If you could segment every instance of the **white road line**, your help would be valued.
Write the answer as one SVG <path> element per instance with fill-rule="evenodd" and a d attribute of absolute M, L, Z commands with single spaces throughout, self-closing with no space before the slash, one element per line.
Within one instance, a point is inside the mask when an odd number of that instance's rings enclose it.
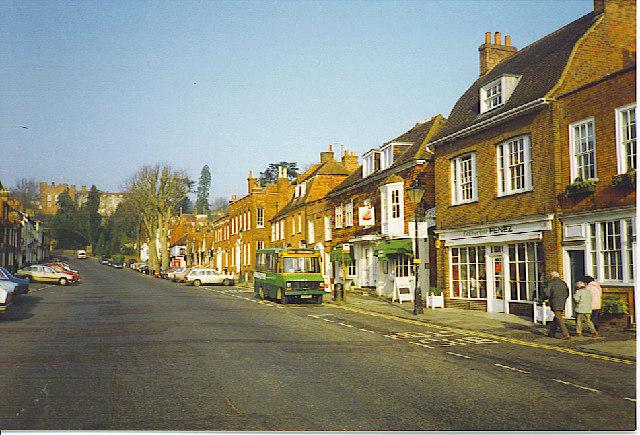
<path fill-rule="evenodd" d="M 354 326 L 349 324 L 341 323 L 343 322 L 338 322 L 338 324 L 343 326 L 353 328 Z"/>
<path fill-rule="evenodd" d="M 500 367 L 505 368 L 510 370 L 519 372 L 521 373 L 530 374 L 530 372 L 512 367 L 504 365 L 497 363 L 496 363 L 493 365 Z"/>
<path fill-rule="evenodd" d="M 471 359 L 471 357 L 464 355 L 452 352 L 447 352 L 447 354 L 449 354 L 460 357 L 467 359 Z"/>
<path fill-rule="evenodd" d="M 434 347 L 427 345 L 423 343 L 413 342 L 408 342 L 410 343 L 414 345 L 415 345 L 431 349 L 434 349 Z"/>
<path fill-rule="evenodd" d="M 395 336 L 391 335 L 387 335 L 383 334 L 384 337 L 390 338 L 396 340 L 400 339 L 399 338 Z"/>
<path fill-rule="evenodd" d="M 625 397 L 624 400 L 633 401 L 631 402 L 636 402 L 636 399 L 631 398 L 627 397 Z"/>
<path fill-rule="evenodd" d="M 375 333 L 377 332 L 370 330 L 362 328 L 358 328 L 362 331 L 364 332 Z"/>
<path fill-rule="evenodd" d="M 336 323 L 332 320 L 331 320 L 324 318 L 326 319 L 322 319 L 323 321 L 327 322 Z"/>
<path fill-rule="evenodd" d="M 320 319 L 320 317 L 316 315 L 310 314 L 309 313 L 308 317 L 312 317 L 318 319 Z"/>
<path fill-rule="evenodd" d="M 574 386 L 574 387 L 590 391 L 595 392 L 600 392 L 599 390 L 588 387 L 575 384 L 574 384 L 570 382 L 557 379 L 551 379 L 554 381 L 567 385 Z"/>

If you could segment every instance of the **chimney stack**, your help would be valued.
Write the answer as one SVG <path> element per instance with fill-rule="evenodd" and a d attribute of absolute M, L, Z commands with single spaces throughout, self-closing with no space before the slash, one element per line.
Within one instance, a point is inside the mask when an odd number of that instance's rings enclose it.
<path fill-rule="evenodd" d="M 502 36 L 500 32 L 494 32 L 494 40 L 491 44 L 491 32 L 485 32 L 485 42 L 479 47 L 480 63 L 480 76 L 483 76 L 492 70 L 497 65 L 503 61 L 513 56 L 518 51 L 517 48 L 511 45 L 511 39 L 509 35 L 505 35 L 505 45 L 502 44 Z"/>
<path fill-rule="evenodd" d="M 594 0 L 594 11 L 596 14 L 600 14 L 604 12 L 605 10 L 605 4 L 606 0 Z"/>
<path fill-rule="evenodd" d="M 249 170 L 249 172 L 247 180 L 248 193 L 249 193 L 260 188 L 258 180 L 254 177 L 251 170 Z"/>
<path fill-rule="evenodd" d="M 358 156 L 353 152 L 351 152 L 347 150 L 345 150 L 342 159 L 342 163 L 345 168 L 350 172 L 352 172 L 358 169 L 359 165 L 358 160 Z"/>
<path fill-rule="evenodd" d="M 323 152 L 320 153 L 320 162 L 321 164 L 331 160 L 335 160 L 334 153 L 332 148 L 332 144 L 330 144 L 329 147 L 329 151 Z"/>

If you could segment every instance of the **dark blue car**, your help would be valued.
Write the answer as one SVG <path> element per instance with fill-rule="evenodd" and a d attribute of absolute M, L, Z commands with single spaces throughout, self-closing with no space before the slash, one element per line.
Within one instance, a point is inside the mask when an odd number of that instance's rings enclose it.
<path fill-rule="evenodd" d="M 17 284 L 14 294 L 16 295 L 29 293 L 29 281 L 26 279 L 19 278 L 10 273 L 6 268 L 0 267 L 0 280 L 8 280 Z"/>

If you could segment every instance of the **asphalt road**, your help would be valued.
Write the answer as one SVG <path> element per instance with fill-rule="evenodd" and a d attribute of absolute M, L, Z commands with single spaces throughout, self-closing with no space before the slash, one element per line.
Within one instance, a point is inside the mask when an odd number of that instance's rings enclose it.
<path fill-rule="evenodd" d="M 301 430 L 628 430 L 635 430 L 635 366 L 484 338 L 470 333 L 453 332 L 341 309 L 330 305 L 282 305 L 255 300 L 251 292 L 240 288 L 184 286 L 83 260 L 73 262 L 83 276 L 83 283 L 68 287 L 36 285 L 31 293 L 21 298 L 0 319 L 0 429 L 31 430 Z"/>

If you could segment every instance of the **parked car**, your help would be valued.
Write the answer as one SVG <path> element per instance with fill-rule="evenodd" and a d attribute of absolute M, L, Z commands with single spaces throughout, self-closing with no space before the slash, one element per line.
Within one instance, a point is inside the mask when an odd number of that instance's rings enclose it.
<path fill-rule="evenodd" d="M 28 267 L 21 269 L 16 272 L 16 276 L 25 278 L 30 281 L 45 282 L 52 282 L 64 285 L 74 282 L 73 278 L 65 272 L 58 272 L 51 267 L 43 265 L 33 265 Z"/>
<path fill-rule="evenodd" d="M 114 260 L 111 265 L 112 265 L 112 267 L 119 269 L 123 269 L 124 265 L 124 263 L 116 260 Z"/>
<path fill-rule="evenodd" d="M 100 260 L 100 263 L 104 265 L 108 265 L 110 260 L 107 256 L 102 256 Z"/>
<path fill-rule="evenodd" d="M 144 264 L 139 267 L 138 268 L 137 270 L 141 273 L 146 274 L 144 275 L 149 275 L 149 266 L 145 264 Z"/>
<path fill-rule="evenodd" d="M 82 249 L 77 251 L 77 255 L 76 255 L 78 259 L 86 259 L 87 257 L 86 251 Z"/>
<path fill-rule="evenodd" d="M 173 281 L 176 282 L 185 282 L 186 275 L 191 271 L 191 268 L 184 268 L 184 270 L 178 272 L 174 272 L 174 276 Z"/>
<path fill-rule="evenodd" d="M 73 280 L 74 281 L 80 281 L 81 277 L 79 273 L 76 271 L 72 270 L 64 265 L 63 263 L 47 263 L 44 265 L 52 268 L 57 272 L 65 273 L 66 274 L 70 276 Z"/>
<path fill-rule="evenodd" d="M 7 280 L 12 282 L 17 285 L 14 291 L 14 296 L 22 294 L 25 294 L 29 292 L 29 281 L 25 279 L 19 278 L 10 273 L 6 268 L 0 267 L 0 280 Z"/>
<path fill-rule="evenodd" d="M 7 280 L 0 280 L 0 312 L 5 311 L 12 302 L 17 284 Z"/>
<path fill-rule="evenodd" d="M 177 273 L 179 273 L 184 271 L 187 269 L 184 267 L 174 267 L 176 268 L 171 268 L 167 270 L 166 278 L 172 280 L 174 280 L 176 272 Z"/>
<path fill-rule="evenodd" d="M 234 276 L 229 274 L 225 274 L 214 269 L 206 268 L 195 268 L 190 270 L 185 279 L 186 283 L 191 283 L 195 286 L 199 286 L 203 284 L 219 284 L 227 286 L 233 285 L 234 281 Z"/>

